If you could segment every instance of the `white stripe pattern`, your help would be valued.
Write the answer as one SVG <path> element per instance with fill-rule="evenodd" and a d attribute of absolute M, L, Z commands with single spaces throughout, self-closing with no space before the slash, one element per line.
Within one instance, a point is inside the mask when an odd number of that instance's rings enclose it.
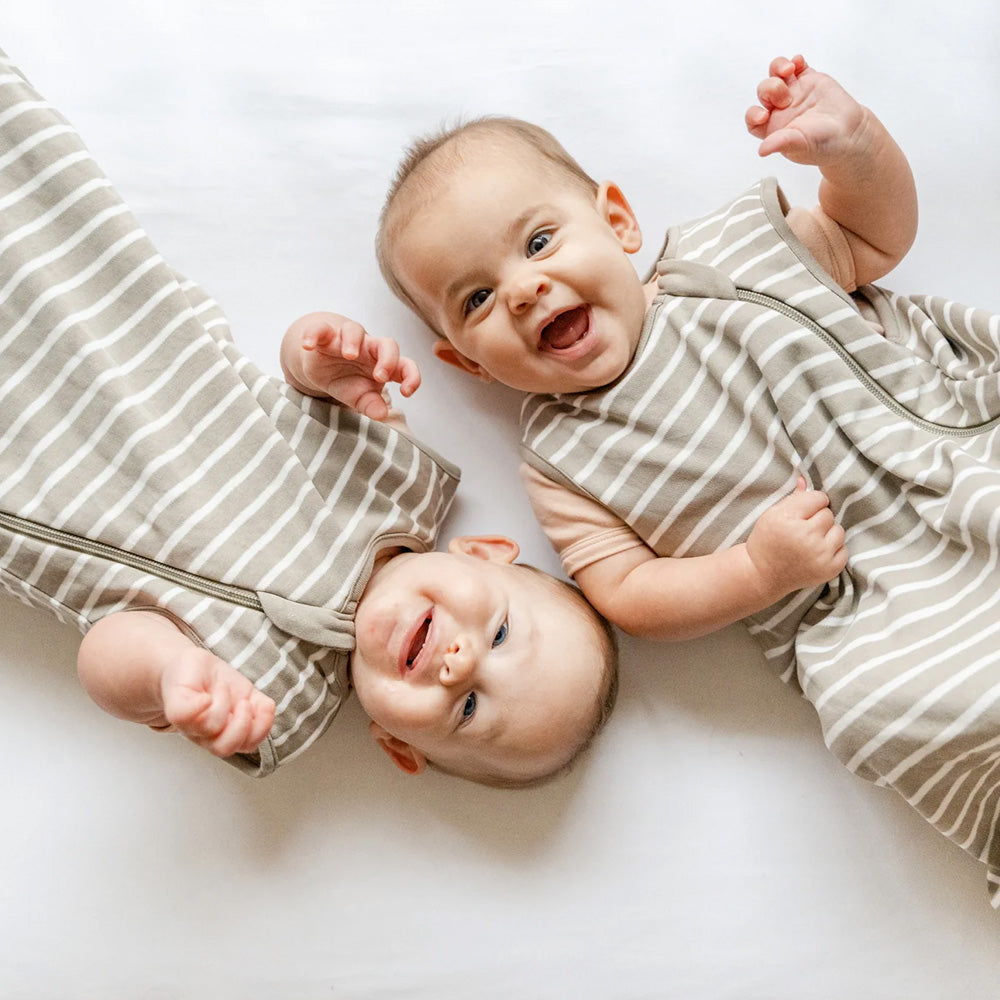
<path fill-rule="evenodd" d="M 648 316 L 635 361 L 613 389 L 568 397 L 531 396 L 522 408 L 522 442 L 527 461 L 608 507 L 659 553 L 673 556 L 705 554 L 743 540 L 762 511 L 787 492 L 799 474 L 829 494 L 834 512 L 847 531 L 849 568 L 826 589 L 794 594 L 746 622 L 781 678 L 798 683 L 819 714 L 827 744 L 853 772 L 896 789 L 937 828 L 987 863 L 996 906 L 1000 867 L 1000 750 L 1000 339 L 999 317 L 933 297 L 904 297 L 871 287 L 861 291 L 888 337 L 875 329 L 798 243 L 784 220 L 775 182 L 766 181 L 712 216 L 672 231 L 664 258 L 656 265 L 665 289 Z M 736 289 L 778 300 L 778 308 Z"/>
<path fill-rule="evenodd" d="M 169 269 L 73 131 L 4 59 L 0 82 L 0 487 L 0 512 L 21 520 L 0 531 L 0 586 L 85 630 L 103 615 L 135 607 L 161 608 L 275 699 L 279 716 L 259 754 L 230 760 L 250 773 L 265 774 L 304 751 L 325 730 L 347 692 L 356 595 L 362 590 L 372 545 L 405 543 L 418 551 L 431 549 L 456 487 L 458 470 L 398 432 L 320 400 L 310 399 L 256 369 L 234 346 L 224 314 L 198 286 Z M 37 541 L 33 524 L 58 530 L 59 537 Z"/>

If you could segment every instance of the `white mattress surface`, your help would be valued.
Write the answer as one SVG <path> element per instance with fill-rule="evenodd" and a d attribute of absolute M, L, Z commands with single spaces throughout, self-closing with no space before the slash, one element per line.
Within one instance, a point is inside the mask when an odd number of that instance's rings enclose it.
<path fill-rule="evenodd" d="M 353 700 L 308 755 L 258 783 L 187 743 L 108 718 L 91 704 L 75 679 L 76 633 L 0 595 L 0 717 L 11 749 L 1 775 L 0 996 L 7 998 L 430 998 L 765 1000 L 994 998 L 1000 995 L 1000 919 L 988 906 L 983 869 L 891 795 L 852 776 L 826 751 L 811 707 L 771 675 L 739 626 L 686 645 L 623 642 L 622 689 L 616 714 L 591 754 L 570 776 L 538 789 L 513 793 L 395 771 L 374 745 Z M 318 0 L 140 3 L 123 0 L 38 0 L 5 9 L 0 44 L 48 98 L 73 121 L 169 262 L 204 285 L 226 309 L 239 345 L 276 375 L 278 339 L 290 320 L 309 309 L 333 308 L 397 338 L 421 366 L 425 384 L 405 408 L 414 431 L 463 467 L 464 483 L 446 534 L 497 530 L 518 539 L 526 560 L 559 571 L 517 483 L 516 393 L 467 380 L 432 359 L 429 334 L 382 286 L 371 245 L 381 200 L 405 141 L 458 116 L 498 112 L 531 118 L 552 129 L 595 175 L 620 182 L 645 228 L 640 270 L 651 262 L 668 224 L 701 214 L 772 172 L 796 202 L 815 200 L 816 174 L 784 162 L 761 162 L 741 121 L 772 56 L 801 51 L 879 113 L 909 155 L 921 195 L 921 234 L 907 259 L 883 285 L 938 293 L 998 311 L 1000 8 L 983 0 L 946 8 L 922 2 L 798 4 L 780 12 L 733 1 L 692 5 L 581 2 L 323 3 Z"/>

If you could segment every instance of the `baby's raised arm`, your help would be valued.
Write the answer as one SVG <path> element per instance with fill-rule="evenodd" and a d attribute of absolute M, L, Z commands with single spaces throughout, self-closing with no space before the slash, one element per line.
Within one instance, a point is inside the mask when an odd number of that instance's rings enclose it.
<path fill-rule="evenodd" d="M 398 345 L 393 339 L 372 337 L 360 324 L 343 316 L 328 312 L 314 312 L 299 318 L 287 330 L 281 345 L 281 363 L 286 380 L 295 388 L 308 395 L 333 399 L 373 419 L 385 420 L 390 411 L 382 391 L 388 382 L 398 382 L 403 396 L 410 396 L 420 385 L 420 375 L 416 363 L 411 359 L 400 355 Z"/>
<path fill-rule="evenodd" d="M 818 197 L 822 210 L 842 228 L 853 256 L 857 286 L 879 279 L 901 261 L 914 240 L 917 223 L 917 198 L 912 174 L 905 155 L 876 116 L 847 93 L 834 79 L 809 67 L 801 55 L 789 59 L 778 57 L 771 62 L 769 76 L 757 86 L 759 104 L 747 109 L 745 120 L 749 132 L 762 140 L 758 151 L 762 157 L 777 152 L 796 163 L 816 165 L 822 174 Z"/>
<path fill-rule="evenodd" d="M 767 607 L 793 591 L 818 586 L 836 577 L 847 563 L 843 529 L 835 522 L 825 493 L 806 489 L 802 479 L 795 492 L 779 501 L 759 518 L 746 542 L 707 556 L 679 558 L 661 557 L 642 545 L 597 561 L 577 571 L 574 578 L 593 605 L 610 620 L 632 634 L 654 639 L 689 639 L 715 631 Z"/>
<path fill-rule="evenodd" d="M 116 717 L 157 728 L 173 728 L 218 757 L 254 751 L 270 731 L 276 710 L 273 700 L 259 691 L 237 670 L 191 640 L 168 618 L 156 612 L 131 611 L 112 614 L 96 623 L 84 637 L 78 656 L 78 673 L 85 689 L 99 706 Z"/>

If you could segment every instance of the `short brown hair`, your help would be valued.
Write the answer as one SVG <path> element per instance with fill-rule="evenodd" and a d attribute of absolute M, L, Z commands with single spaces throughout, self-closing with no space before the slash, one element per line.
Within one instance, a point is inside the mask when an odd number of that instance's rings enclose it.
<path fill-rule="evenodd" d="M 451 126 L 447 126 L 414 140 L 406 149 L 390 185 L 380 216 L 376 239 L 376 254 L 381 273 L 394 294 L 431 325 L 409 294 L 395 272 L 391 258 L 391 247 L 395 238 L 412 215 L 412 210 L 401 214 L 399 208 L 404 190 L 410 195 L 422 193 L 429 198 L 434 183 L 462 160 L 462 153 L 469 139 L 480 139 L 506 145 L 517 144 L 540 155 L 571 181 L 581 185 L 591 194 L 596 195 L 599 186 L 552 134 L 542 127 L 520 119 L 502 116 L 482 116 Z"/>

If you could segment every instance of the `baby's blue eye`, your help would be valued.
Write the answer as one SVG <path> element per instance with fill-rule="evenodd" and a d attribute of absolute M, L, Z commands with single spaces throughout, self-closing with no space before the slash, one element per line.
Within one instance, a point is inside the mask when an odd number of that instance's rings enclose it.
<path fill-rule="evenodd" d="M 505 620 L 496 633 L 492 642 L 492 647 L 495 648 L 501 645 L 505 642 L 508 635 L 509 629 L 508 623 Z"/>
<path fill-rule="evenodd" d="M 475 712 L 477 705 L 477 697 L 474 691 L 468 695 L 468 696 L 464 704 L 462 712 L 463 721 L 467 720 L 472 717 Z"/>
<path fill-rule="evenodd" d="M 533 235 L 529 240 L 527 246 L 527 250 L 528 256 L 533 256 L 545 248 L 552 238 L 551 233 L 547 232 L 540 232 Z"/>
<path fill-rule="evenodd" d="M 486 302 L 490 294 L 490 289 L 479 289 L 470 295 L 465 302 L 464 313 L 467 314 L 478 308 Z"/>

